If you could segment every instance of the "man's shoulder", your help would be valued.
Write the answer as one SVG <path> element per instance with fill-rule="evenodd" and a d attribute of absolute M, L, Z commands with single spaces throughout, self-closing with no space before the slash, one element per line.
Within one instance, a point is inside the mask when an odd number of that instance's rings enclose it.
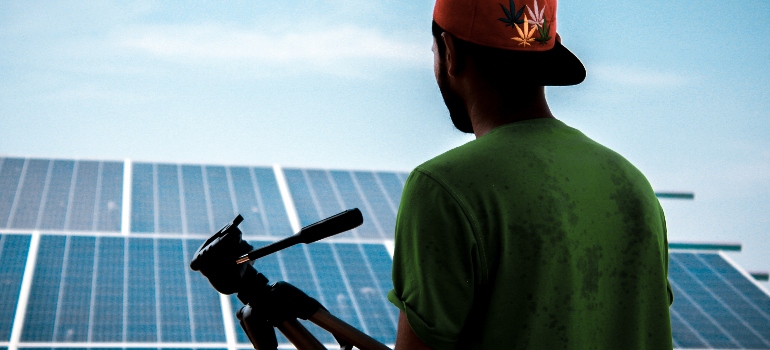
<path fill-rule="evenodd" d="M 593 142 L 577 130 L 570 127 L 555 118 L 527 120 L 504 125 L 494 129 L 484 136 L 447 151 L 419 165 L 414 171 L 420 172 L 449 180 L 459 177 L 464 178 L 473 177 L 473 173 L 487 174 L 491 172 L 509 172 L 511 167 L 516 168 L 526 166 L 520 162 L 525 154 L 539 156 L 537 152 L 543 152 L 547 149 L 560 148 L 555 140 L 565 138 L 576 139 Z"/>

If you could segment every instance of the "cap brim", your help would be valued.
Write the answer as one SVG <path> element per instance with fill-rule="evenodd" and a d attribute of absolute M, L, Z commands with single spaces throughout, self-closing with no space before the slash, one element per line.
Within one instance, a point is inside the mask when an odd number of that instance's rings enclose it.
<path fill-rule="evenodd" d="M 570 51 L 558 41 L 555 41 L 553 49 L 547 51 L 537 52 L 533 52 L 532 58 L 537 67 L 544 67 L 545 69 L 537 70 L 537 76 L 533 76 L 531 79 L 540 83 L 537 85 L 550 86 L 566 86 L 579 84 L 585 80 L 586 74 L 585 68 L 580 60 Z"/>

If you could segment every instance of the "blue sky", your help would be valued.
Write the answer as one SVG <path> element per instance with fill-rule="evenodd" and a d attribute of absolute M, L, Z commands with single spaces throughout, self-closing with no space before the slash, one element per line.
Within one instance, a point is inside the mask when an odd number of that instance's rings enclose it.
<path fill-rule="evenodd" d="M 430 26 L 433 1 L 390 1 L 333 0 L 280 2 L 254 1 L 212 2 L 0 1 L 0 155 L 267 165 L 408 171 L 425 160 L 473 138 L 453 130 L 433 77 Z M 743 243 L 744 251 L 731 257 L 750 270 L 770 271 L 770 238 L 770 52 L 770 2 L 762 0 L 598 1 L 561 1 L 558 28 L 564 44 L 582 59 L 589 74 L 584 84 L 546 89 L 552 110 L 558 118 L 627 157 L 645 173 L 657 191 L 695 191 L 695 201 L 662 200 L 672 241 L 722 241 Z"/>

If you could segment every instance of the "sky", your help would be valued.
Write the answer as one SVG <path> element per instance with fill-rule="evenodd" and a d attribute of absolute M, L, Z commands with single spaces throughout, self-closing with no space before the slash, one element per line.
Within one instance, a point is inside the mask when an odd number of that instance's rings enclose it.
<path fill-rule="evenodd" d="M 244 1 L 0 1 L 0 155 L 56 158 L 259 165 L 408 171 L 428 159 L 474 138 L 453 129 L 433 76 L 430 25 L 433 1 L 399 0 L 385 2 L 352 0 Z M 676 1 L 576 0 L 559 3 L 558 28 L 563 44 L 580 58 L 588 70 L 585 82 L 574 87 L 549 87 L 546 91 L 553 115 L 628 158 L 647 176 L 655 190 L 695 192 L 694 201 L 660 199 L 666 213 L 670 242 L 740 242 L 744 251 L 728 255 L 749 271 L 770 271 L 770 90 L 770 2 L 763 0 L 680 0 Z"/>

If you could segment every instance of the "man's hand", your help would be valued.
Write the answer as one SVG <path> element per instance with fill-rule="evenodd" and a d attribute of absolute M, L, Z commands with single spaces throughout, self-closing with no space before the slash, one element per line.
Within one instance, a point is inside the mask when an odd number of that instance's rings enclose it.
<path fill-rule="evenodd" d="M 414 332 L 409 324 L 405 313 L 401 310 L 399 317 L 397 336 L 395 346 L 395 350 L 430 350 L 431 348 L 422 341 Z"/>

